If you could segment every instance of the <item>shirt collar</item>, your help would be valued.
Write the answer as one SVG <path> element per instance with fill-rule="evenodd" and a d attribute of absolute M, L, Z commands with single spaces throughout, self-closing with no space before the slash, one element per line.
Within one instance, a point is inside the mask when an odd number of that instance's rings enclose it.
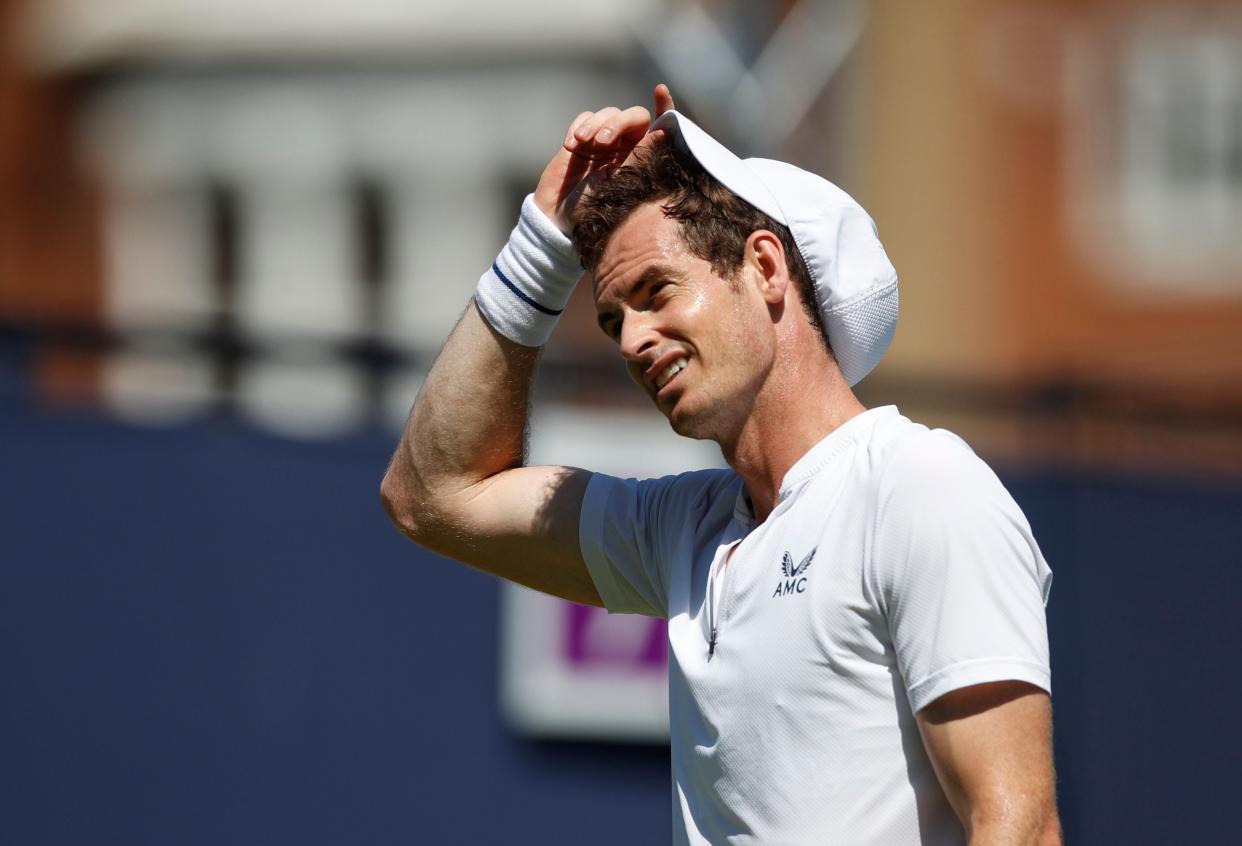
<path fill-rule="evenodd" d="M 783 501 L 799 486 L 814 476 L 837 457 L 841 452 L 855 442 L 860 435 L 881 420 L 897 414 L 897 407 L 890 405 L 867 410 L 851 418 L 828 434 L 807 451 L 785 474 L 780 488 L 778 502 Z"/>
<path fill-rule="evenodd" d="M 781 484 L 777 505 L 784 501 L 796 488 L 813 477 L 836 458 L 842 451 L 854 443 L 865 430 L 882 420 L 899 413 L 895 405 L 888 405 L 867 410 L 846 421 L 810 448 L 786 473 Z M 734 520 L 744 531 L 749 531 L 755 524 L 754 512 L 744 482 L 738 486 L 734 509 Z"/>

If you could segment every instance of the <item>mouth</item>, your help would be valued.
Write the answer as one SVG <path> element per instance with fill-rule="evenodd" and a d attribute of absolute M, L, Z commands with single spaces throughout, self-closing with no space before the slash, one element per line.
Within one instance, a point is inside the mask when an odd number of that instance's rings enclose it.
<path fill-rule="evenodd" d="M 683 356 L 676 359 L 656 375 L 654 382 L 657 392 L 661 391 L 681 373 L 688 365 L 688 358 Z"/>
<path fill-rule="evenodd" d="M 683 349 L 670 349 L 653 361 L 643 372 L 634 374 L 636 379 L 645 389 L 649 396 L 659 404 L 670 397 L 685 379 L 683 375 L 693 357 L 689 352 Z"/>

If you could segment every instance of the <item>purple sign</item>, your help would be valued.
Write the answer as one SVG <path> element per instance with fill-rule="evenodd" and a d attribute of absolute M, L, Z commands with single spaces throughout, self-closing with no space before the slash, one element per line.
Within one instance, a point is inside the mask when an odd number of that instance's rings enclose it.
<path fill-rule="evenodd" d="M 631 673 L 635 672 L 664 674 L 667 669 L 667 622 L 661 619 L 631 615 L 610 615 L 603 609 L 571 603 L 562 603 L 564 656 L 575 669 L 605 669 Z"/>

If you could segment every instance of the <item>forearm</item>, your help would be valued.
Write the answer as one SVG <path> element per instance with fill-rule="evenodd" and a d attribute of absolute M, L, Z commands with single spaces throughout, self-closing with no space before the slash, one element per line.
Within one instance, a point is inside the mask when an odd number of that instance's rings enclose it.
<path fill-rule="evenodd" d="M 583 271 L 567 233 L 572 209 L 592 178 L 619 165 L 646 136 L 651 114 L 640 106 L 623 111 L 610 107 L 596 113 L 582 112 L 522 206 L 517 225 L 491 267 L 481 275 L 473 300 L 427 375 L 381 487 L 381 499 L 390 517 L 408 537 L 439 552 L 540 589 L 580 601 L 599 602 L 582 560 L 577 536 L 580 507 L 591 474 L 565 467 L 522 468 L 531 382 L 539 356 Z M 532 571 L 524 565 L 534 559 L 561 565 Z"/>
<path fill-rule="evenodd" d="M 438 510 L 453 498 L 494 475 L 522 464 L 531 384 L 540 351 L 514 343 L 498 334 L 482 317 L 472 302 L 444 345 L 418 395 L 383 482 L 382 497 L 390 515 L 406 533 L 414 537 L 433 530 L 443 519 Z"/>
<path fill-rule="evenodd" d="M 531 196 L 523 204 L 517 225 L 490 268 L 481 276 L 473 299 L 438 356 L 415 403 L 381 491 L 387 511 L 407 535 L 426 544 L 429 532 L 458 532 L 469 515 L 454 512 L 454 505 L 467 505 L 482 483 L 522 464 L 530 387 L 540 348 L 545 344 L 582 271 L 567 236 Z"/>

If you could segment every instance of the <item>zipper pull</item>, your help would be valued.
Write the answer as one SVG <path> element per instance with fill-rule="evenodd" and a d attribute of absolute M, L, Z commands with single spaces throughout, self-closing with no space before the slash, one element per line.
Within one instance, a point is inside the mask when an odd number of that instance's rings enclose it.
<path fill-rule="evenodd" d="M 709 660 L 713 656 L 717 641 L 717 629 L 713 627 L 710 634 L 708 658 Z"/>

